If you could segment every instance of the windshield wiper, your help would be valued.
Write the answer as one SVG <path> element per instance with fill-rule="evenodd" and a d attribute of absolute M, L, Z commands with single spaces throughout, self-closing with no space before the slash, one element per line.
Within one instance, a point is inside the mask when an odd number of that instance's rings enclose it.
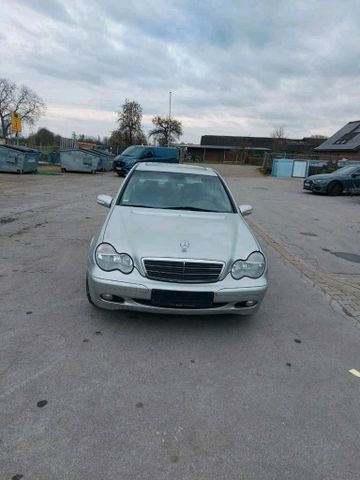
<path fill-rule="evenodd" d="M 162 208 L 160 207 L 153 206 L 138 204 L 120 204 L 120 206 L 132 207 L 147 208 Z"/>
<path fill-rule="evenodd" d="M 170 207 L 161 207 L 165 209 L 183 210 L 195 211 L 210 212 L 215 212 L 215 211 L 207 209 L 199 208 L 200 207 L 187 206 L 183 207 L 183 206 L 174 206 Z"/>
<path fill-rule="evenodd" d="M 120 204 L 120 206 L 144 208 L 161 209 L 181 210 L 190 211 L 213 212 L 211 213 L 226 213 L 224 212 L 220 212 L 212 210 L 204 209 L 197 207 L 187 206 L 189 207 L 172 206 L 168 207 L 154 206 L 138 204 Z"/>

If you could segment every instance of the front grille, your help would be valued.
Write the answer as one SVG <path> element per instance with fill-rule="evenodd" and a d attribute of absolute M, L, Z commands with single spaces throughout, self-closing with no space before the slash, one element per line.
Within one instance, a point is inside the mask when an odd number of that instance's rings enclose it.
<path fill-rule="evenodd" d="M 144 264 L 147 277 L 151 279 L 171 282 L 188 283 L 207 283 L 219 281 L 218 280 L 223 267 L 223 263 L 213 262 L 200 262 L 188 260 L 165 260 L 145 259 Z"/>

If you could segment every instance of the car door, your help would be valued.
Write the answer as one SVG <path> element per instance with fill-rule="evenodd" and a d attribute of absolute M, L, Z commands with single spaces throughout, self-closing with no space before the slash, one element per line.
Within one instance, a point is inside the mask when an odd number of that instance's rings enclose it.
<path fill-rule="evenodd" d="M 351 176 L 351 184 L 349 190 L 352 193 L 360 193 L 360 168 L 358 168 Z"/>
<path fill-rule="evenodd" d="M 144 160 L 142 161 L 151 162 L 156 161 L 156 159 L 154 157 L 154 153 L 152 148 L 148 148 L 144 156 Z"/>

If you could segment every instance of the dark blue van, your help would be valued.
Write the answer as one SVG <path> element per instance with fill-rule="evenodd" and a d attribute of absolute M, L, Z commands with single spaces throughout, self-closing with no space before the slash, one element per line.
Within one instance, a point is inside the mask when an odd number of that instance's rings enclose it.
<path fill-rule="evenodd" d="M 137 162 L 150 162 L 173 163 L 180 163 L 180 153 L 178 149 L 174 147 L 163 147 L 141 146 L 134 145 L 129 147 L 114 159 L 114 171 L 120 176 L 125 176 Z"/>

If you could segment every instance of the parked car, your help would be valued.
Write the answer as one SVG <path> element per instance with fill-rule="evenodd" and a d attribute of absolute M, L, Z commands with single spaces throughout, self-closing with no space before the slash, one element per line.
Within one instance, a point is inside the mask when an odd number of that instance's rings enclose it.
<path fill-rule="evenodd" d="M 317 193 L 323 193 L 334 196 L 344 193 L 360 193 L 360 165 L 354 166 L 347 166 L 339 169 L 329 174 L 320 174 L 307 177 L 304 181 L 303 188 L 306 190 L 310 190 Z"/>
<path fill-rule="evenodd" d="M 131 171 L 114 199 L 104 194 L 98 197 L 98 203 L 110 209 L 100 233 L 94 236 L 89 249 L 86 286 L 88 300 L 95 305 L 108 310 L 124 309 L 159 313 L 196 314 L 237 314 L 248 315 L 257 311 L 268 287 L 266 260 L 260 246 L 243 217 L 251 213 L 252 207 L 248 205 L 238 207 L 223 179 L 211 168 L 153 163 L 138 163 Z"/>
<path fill-rule="evenodd" d="M 130 146 L 114 159 L 114 169 L 119 176 L 124 176 L 128 174 L 131 169 L 136 163 L 145 161 L 148 162 L 175 163 L 180 163 L 180 157 L 179 150 L 174 147 L 161 147 L 139 146 Z"/>

